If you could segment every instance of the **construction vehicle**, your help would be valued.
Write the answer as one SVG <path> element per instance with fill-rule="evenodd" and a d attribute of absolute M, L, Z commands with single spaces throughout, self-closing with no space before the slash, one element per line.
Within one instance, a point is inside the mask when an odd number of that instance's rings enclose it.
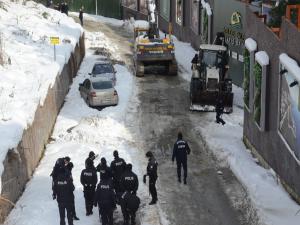
<path fill-rule="evenodd" d="M 154 1 L 147 1 L 149 14 L 148 17 L 148 21 L 135 21 L 134 26 L 134 58 L 135 70 L 136 76 L 144 76 L 145 73 L 155 73 L 164 74 L 177 75 L 177 64 L 175 56 L 175 47 L 173 42 L 171 38 L 171 28 L 169 28 L 169 35 L 165 34 L 164 38 L 160 37 L 157 23 L 158 19 L 158 16 L 155 9 L 155 5 Z"/>
<path fill-rule="evenodd" d="M 214 44 L 204 44 L 200 45 L 199 54 L 197 61 L 192 63 L 192 76 L 190 86 L 190 110 L 202 111 L 207 112 L 214 112 L 217 101 L 222 100 L 224 107 L 224 113 L 231 113 L 233 104 L 232 81 L 228 76 L 227 72 L 228 68 L 228 59 L 227 48 L 224 43 L 220 45 L 215 43 L 221 43 L 215 40 Z"/>

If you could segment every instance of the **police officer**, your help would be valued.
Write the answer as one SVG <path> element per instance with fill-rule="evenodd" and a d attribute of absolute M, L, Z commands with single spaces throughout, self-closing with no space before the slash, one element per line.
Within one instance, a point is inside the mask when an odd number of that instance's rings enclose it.
<path fill-rule="evenodd" d="M 101 161 L 97 166 L 96 169 L 99 173 L 100 171 L 100 181 L 103 177 L 104 176 L 105 176 L 109 178 L 112 178 L 111 170 L 110 169 L 107 165 L 107 162 L 105 158 L 103 157 L 102 156 Z"/>
<path fill-rule="evenodd" d="M 112 173 L 113 179 L 113 183 L 115 190 L 117 194 L 117 197 L 120 192 L 121 192 L 120 181 L 121 177 L 124 172 L 126 168 L 126 163 L 124 159 L 120 158 L 117 150 L 116 149 L 113 153 L 114 159 L 111 163 L 111 164 L 110 168 Z"/>
<path fill-rule="evenodd" d="M 116 207 L 115 194 L 113 188 L 112 182 L 110 178 L 107 174 L 103 174 L 99 184 L 98 183 L 97 189 L 95 195 L 94 204 L 95 208 L 98 204 L 99 210 L 99 216 L 101 217 L 102 225 L 113 225 L 113 212 Z"/>
<path fill-rule="evenodd" d="M 149 159 L 147 167 L 147 174 L 145 175 L 143 180 L 145 184 L 146 182 L 146 176 L 149 176 L 149 191 L 151 195 L 152 199 L 149 205 L 156 204 L 157 200 L 157 193 L 155 185 L 158 176 L 157 175 L 157 168 L 158 164 L 151 151 L 149 151 L 146 153 L 146 157 L 149 158 Z"/>
<path fill-rule="evenodd" d="M 222 123 L 220 124 L 225 125 L 225 121 L 222 119 L 222 115 L 224 111 L 224 106 L 223 101 L 221 97 L 218 97 L 216 104 L 216 108 L 215 106 L 216 112 L 216 123 L 219 123 L 217 124 Z"/>
<path fill-rule="evenodd" d="M 120 203 L 123 216 L 124 220 L 124 224 L 122 225 L 129 225 L 129 221 L 131 225 L 135 225 L 136 223 L 135 224 L 136 213 L 138 209 L 140 204 L 140 200 L 139 197 L 127 191 L 126 191 L 121 195 L 120 199 Z"/>
<path fill-rule="evenodd" d="M 71 179 L 73 179 L 72 176 L 72 170 L 74 166 L 72 162 L 69 160 L 71 160 L 69 156 L 66 156 L 64 159 L 65 166 L 65 170 L 70 174 Z M 76 214 L 75 205 L 75 198 L 74 193 L 72 193 L 73 197 L 72 206 L 72 211 L 73 219 L 75 220 L 79 220 L 79 219 Z"/>
<path fill-rule="evenodd" d="M 91 167 L 94 168 L 96 170 L 95 166 L 94 165 L 94 161 L 96 157 L 95 153 L 92 151 L 90 151 L 89 154 L 88 158 L 85 160 L 85 167 L 87 167 L 87 165 L 93 166 Z"/>
<path fill-rule="evenodd" d="M 75 188 L 71 177 L 69 173 L 66 171 L 64 167 L 59 167 L 58 172 L 57 179 L 54 180 L 53 191 L 53 199 L 57 199 L 59 209 L 60 219 L 60 225 L 65 225 L 65 211 L 67 211 L 67 213 L 68 225 L 73 225 L 73 211 L 72 213 L 73 192 Z"/>
<path fill-rule="evenodd" d="M 192 69 L 193 70 L 194 68 L 195 70 L 198 63 L 199 57 L 198 59 L 198 54 L 195 54 L 191 62 L 192 64 L 191 70 Z"/>
<path fill-rule="evenodd" d="M 81 25 L 82 27 L 83 25 L 83 12 L 84 8 L 82 5 L 79 11 L 79 18 Z"/>
<path fill-rule="evenodd" d="M 121 190 L 124 191 L 122 192 L 127 191 L 131 193 L 136 194 L 137 190 L 138 190 L 138 186 L 139 184 L 137 175 L 133 172 L 132 171 L 132 164 L 128 164 L 126 165 L 126 169 L 125 171 L 121 177 L 120 182 Z"/>
<path fill-rule="evenodd" d="M 184 173 L 184 184 L 186 184 L 187 172 L 187 155 L 190 154 L 190 149 L 187 142 L 183 140 L 183 136 L 181 132 L 178 132 L 178 138 L 174 145 L 173 150 L 172 160 L 174 163 L 174 160 L 176 157 L 177 167 L 178 182 L 181 183 L 181 167 L 183 167 Z"/>
<path fill-rule="evenodd" d="M 84 199 L 85 197 L 86 215 L 88 216 L 93 214 L 92 208 L 93 210 L 93 204 L 95 192 L 95 190 L 97 182 L 97 176 L 96 171 L 91 163 L 92 162 L 88 162 L 86 166 L 86 169 L 82 170 L 80 179 L 82 186 L 83 184 Z"/>

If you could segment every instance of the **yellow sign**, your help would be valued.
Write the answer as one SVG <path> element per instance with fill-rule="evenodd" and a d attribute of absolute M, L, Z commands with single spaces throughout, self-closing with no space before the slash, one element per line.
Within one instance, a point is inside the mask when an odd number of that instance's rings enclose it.
<path fill-rule="evenodd" d="M 52 45 L 58 45 L 59 43 L 59 37 L 50 37 L 50 41 Z"/>

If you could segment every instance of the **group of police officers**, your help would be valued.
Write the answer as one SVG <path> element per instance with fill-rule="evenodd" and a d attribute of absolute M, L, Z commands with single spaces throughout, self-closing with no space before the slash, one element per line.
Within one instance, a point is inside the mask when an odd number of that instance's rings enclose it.
<path fill-rule="evenodd" d="M 124 159 L 120 158 L 117 149 L 113 153 L 114 159 L 108 167 L 105 157 L 101 158 L 100 162 L 95 168 L 94 161 L 97 156 L 92 150 L 85 161 L 85 169 L 82 170 L 80 178 L 84 193 L 86 212 L 86 216 L 92 215 L 94 206 L 98 206 L 100 218 L 101 217 L 102 225 L 113 225 L 113 213 L 116 208 L 116 204 L 120 205 L 124 220 L 124 225 L 135 225 L 135 216 L 140 204 L 140 200 L 137 194 L 139 184 L 137 175 L 132 170 L 132 164 L 126 163 Z M 69 157 L 58 158 L 51 174 L 52 180 L 53 199 L 57 199 L 60 217 L 60 225 L 65 225 L 65 212 L 67 212 L 68 225 L 73 225 L 73 220 L 80 220 L 76 215 L 75 207 L 74 192 L 75 188 L 73 184 L 72 170 L 73 165 Z M 178 181 L 181 182 L 181 167 L 183 167 L 184 173 L 184 184 L 186 184 L 187 174 L 187 154 L 190 154 L 190 149 L 186 141 L 182 140 L 182 133 L 179 131 L 177 141 L 175 142 L 173 150 L 172 161 L 176 158 L 177 164 L 177 169 Z M 147 151 L 146 156 L 148 159 L 147 172 L 142 179 L 145 184 L 148 176 L 149 180 L 149 189 L 152 199 L 149 205 L 156 204 L 157 200 L 156 182 L 158 177 L 157 174 L 157 168 L 158 164 L 151 151 Z M 100 172 L 100 181 L 97 186 L 98 181 L 97 172 Z"/>

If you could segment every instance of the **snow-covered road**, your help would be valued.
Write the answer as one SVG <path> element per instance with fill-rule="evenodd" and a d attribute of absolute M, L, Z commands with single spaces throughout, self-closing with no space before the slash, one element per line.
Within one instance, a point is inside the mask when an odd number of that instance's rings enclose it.
<path fill-rule="evenodd" d="M 84 80 L 98 56 L 93 55 L 92 51 L 88 51 L 59 116 L 52 136 L 52 140 L 46 148 L 45 155 L 17 205 L 8 218 L 4 225 L 53 225 L 59 223 L 57 203 L 52 198 L 50 173 L 56 158 L 69 155 L 75 165 L 73 173 L 76 189 L 75 193 L 77 214 L 81 219 L 74 224 L 90 225 L 99 224 L 98 213 L 86 218 L 82 189 L 78 178 L 89 151 L 93 150 L 100 155 L 99 159 L 104 156 L 110 163 L 113 150 L 118 149 L 121 157 L 133 164 L 133 169 L 141 179 L 145 171 L 146 161 L 144 153 L 149 150 L 154 151 L 159 162 L 159 178 L 158 183 L 159 203 L 155 206 L 148 206 L 148 187 L 141 182 L 138 194 L 142 201 L 138 217 L 140 224 L 147 225 L 169 224 L 174 225 L 196 225 L 200 224 L 245 225 L 298 225 L 300 220 L 297 214 L 298 207 L 277 182 L 273 172 L 260 167 L 246 150 L 242 142 L 243 105 L 241 89 L 235 87 L 235 104 L 234 113 L 224 116 L 227 124 L 223 127 L 214 123 L 214 114 L 210 113 L 206 114 L 192 113 L 188 111 L 188 82 L 190 78 L 190 60 L 195 52 L 190 45 L 176 40 L 176 56 L 180 64 L 180 77 L 147 76 L 139 79 L 134 78 L 125 66 L 115 65 L 117 72 L 117 87 L 121 103 L 115 107 L 108 107 L 101 111 L 89 108 L 81 98 L 78 91 L 78 84 Z M 128 37 L 120 22 L 111 20 L 109 26 L 100 25 L 97 16 L 84 27 L 90 31 L 86 33 L 87 48 L 99 47 L 108 50 L 116 61 L 125 61 L 130 68 L 130 51 Z M 175 140 L 178 129 L 183 131 L 192 148 L 192 155 L 189 159 L 189 170 L 188 185 L 178 184 L 176 178 L 176 168 L 170 163 L 171 146 Z M 116 225 L 122 223 L 120 209 L 115 212 Z M 110 26 L 116 26 L 112 33 Z"/>

